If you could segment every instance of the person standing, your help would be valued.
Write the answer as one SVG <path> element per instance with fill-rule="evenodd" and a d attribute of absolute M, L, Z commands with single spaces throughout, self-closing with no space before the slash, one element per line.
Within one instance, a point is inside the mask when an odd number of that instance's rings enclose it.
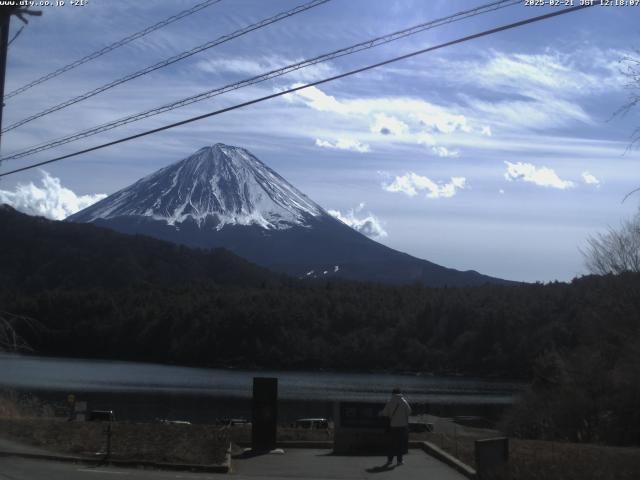
<path fill-rule="evenodd" d="M 390 399 L 379 414 L 389 418 L 388 440 L 387 467 L 391 464 L 395 455 L 397 458 L 397 465 L 403 465 L 403 455 L 408 452 L 408 431 L 409 417 L 411 414 L 411 408 L 409 404 L 402 394 L 400 388 L 394 388 Z"/>

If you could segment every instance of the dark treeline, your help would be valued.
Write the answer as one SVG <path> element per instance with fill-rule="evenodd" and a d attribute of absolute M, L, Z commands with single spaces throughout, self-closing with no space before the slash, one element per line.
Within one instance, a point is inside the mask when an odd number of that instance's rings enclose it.
<path fill-rule="evenodd" d="M 145 286 L 176 285 L 195 282 L 207 282 L 223 285 L 253 286 L 279 282 L 282 278 L 223 249 L 207 250 L 193 249 L 143 236 L 123 234 L 93 225 L 51 221 L 40 217 L 32 217 L 18 212 L 6 205 L 0 205 L 0 289 L 18 289 L 30 292 L 36 292 L 52 288 L 78 288 L 97 287 L 109 289 L 122 288 L 131 285 Z"/>
<path fill-rule="evenodd" d="M 505 424 L 511 433 L 533 437 L 640 444 L 640 274 L 583 277 L 570 283 L 499 285 L 459 288 L 398 287 L 331 280 L 315 284 L 276 276 L 225 251 L 197 251 L 142 237 L 130 237 L 87 225 L 72 225 L 27 217 L 5 208 L 0 210 L 0 315 L 39 354 L 154 361 L 195 365 L 296 369 L 310 369 L 411 371 L 528 379 L 531 387 Z"/>
<path fill-rule="evenodd" d="M 4 290 L 0 295 L 3 310 L 35 319 L 42 327 L 18 332 L 39 352 L 46 354 L 120 358 L 217 366 L 415 371 L 529 378 L 535 373 L 536 360 L 552 352 L 561 354 L 583 348 L 600 353 L 614 362 L 631 338 L 637 338 L 640 311 L 640 275 L 627 275 L 615 277 L 587 277 L 564 284 L 455 288 L 393 287 L 351 283 L 305 284 L 299 281 L 275 286 L 247 287 L 196 284 L 174 287 L 144 285 L 117 289 L 95 288 L 51 289 L 35 292 Z"/>

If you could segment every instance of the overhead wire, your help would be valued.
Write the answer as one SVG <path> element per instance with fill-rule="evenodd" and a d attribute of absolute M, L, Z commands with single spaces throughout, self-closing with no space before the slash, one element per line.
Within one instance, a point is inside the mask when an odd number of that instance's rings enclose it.
<path fill-rule="evenodd" d="M 20 35 L 24 29 L 26 25 L 22 25 L 14 35 L 7 43 L 7 47 L 11 45 Z"/>
<path fill-rule="evenodd" d="M 529 24 L 545 20 L 562 15 L 574 12 L 597 5 L 594 3 L 584 3 L 586 4 L 566 8 L 487 30 L 450 41 L 391 58 L 380 62 L 355 69 L 336 75 L 281 91 L 245 102 L 190 118 L 167 125 L 105 143 L 92 147 L 60 156 L 28 166 L 12 170 L 8 172 L 0 173 L 0 177 L 2 177 L 87 153 L 170 129 L 241 108 L 312 87 L 340 79 L 430 52 L 476 39 Z"/>
<path fill-rule="evenodd" d="M 0 162 L 24 157 L 91 136 L 137 121 L 214 97 L 235 90 L 276 78 L 298 70 L 395 41 L 427 30 L 489 12 L 519 4 L 521 0 L 499 0 L 478 7 L 426 22 L 381 36 L 305 60 L 300 61 L 259 75 L 223 86 L 208 90 L 189 97 L 122 118 L 41 144 L 27 148 L 0 158 Z"/>
<path fill-rule="evenodd" d="M 88 99 L 112 88 L 150 73 L 165 67 L 196 54 L 217 46 L 254 31 L 331 1 L 332 0 L 313 0 L 307 3 L 302 4 L 292 9 L 282 12 L 221 37 L 183 52 L 150 66 L 132 73 L 99 87 L 67 100 L 16 122 L 2 129 L 2 133 L 5 133 L 37 119 Z"/>
<path fill-rule="evenodd" d="M 140 31 L 130 35 L 79 59 L 55 70 L 32 81 L 4 95 L 4 101 L 10 98 L 20 94 L 39 84 L 43 83 L 75 68 L 110 52 L 165 26 L 195 13 L 219 2 L 223 0 L 206 0 L 165 19 Z"/>

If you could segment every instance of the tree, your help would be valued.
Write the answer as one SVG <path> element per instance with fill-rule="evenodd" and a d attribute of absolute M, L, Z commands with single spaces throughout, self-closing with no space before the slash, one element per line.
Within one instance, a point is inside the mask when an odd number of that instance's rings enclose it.
<path fill-rule="evenodd" d="M 637 50 L 638 57 L 626 56 L 620 61 L 624 66 L 620 73 L 627 79 L 625 87 L 629 92 L 627 101 L 621 108 L 616 111 L 615 115 L 625 115 L 640 104 L 640 50 Z M 633 131 L 630 147 L 636 146 L 640 146 L 640 125 Z"/>
<path fill-rule="evenodd" d="M 33 350 L 23 338 L 16 331 L 15 325 L 16 321 L 25 323 L 28 327 L 33 328 L 34 322 L 32 320 L 22 316 L 10 314 L 6 312 L 2 312 L 0 315 L 0 352 L 6 351 L 11 352 L 32 352 Z"/>
<path fill-rule="evenodd" d="M 613 116 L 624 116 L 640 104 L 640 50 L 636 50 L 637 56 L 625 56 L 619 61 L 624 65 L 620 72 L 628 80 L 624 86 L 629 92 L 626 103 L 615 112 Z M 628 149 L 636 147 L 640 147 L 640 126 L 636 126 L 631 136 L 631 140 Z M 625 194 L 624 201 L 632 195 L 640 191 L 640 186 Z"/>
<path fill-rule="evenodd" d="M 610 228 L 608 232 L 595 235 L 587 239 L 588 247 L 582 252 L 587 268 L 591 273 L 604 275 L 609 273 L 618 274 L 625 272 L 640 272 L 640 209 L 631 219 L 624 221 L 619 229 Z"/>

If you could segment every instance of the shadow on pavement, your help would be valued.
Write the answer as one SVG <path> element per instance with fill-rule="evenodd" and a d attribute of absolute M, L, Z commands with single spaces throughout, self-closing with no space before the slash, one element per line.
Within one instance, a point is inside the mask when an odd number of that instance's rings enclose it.
<path fill-rule="evenodd" d="M 365 470 L 369 473 L 380 473 L 392 470 L 396 467 L 395 466 L 390 464 L 384 464 L 384 465 L 373 467 L 367 469 Z"/>

